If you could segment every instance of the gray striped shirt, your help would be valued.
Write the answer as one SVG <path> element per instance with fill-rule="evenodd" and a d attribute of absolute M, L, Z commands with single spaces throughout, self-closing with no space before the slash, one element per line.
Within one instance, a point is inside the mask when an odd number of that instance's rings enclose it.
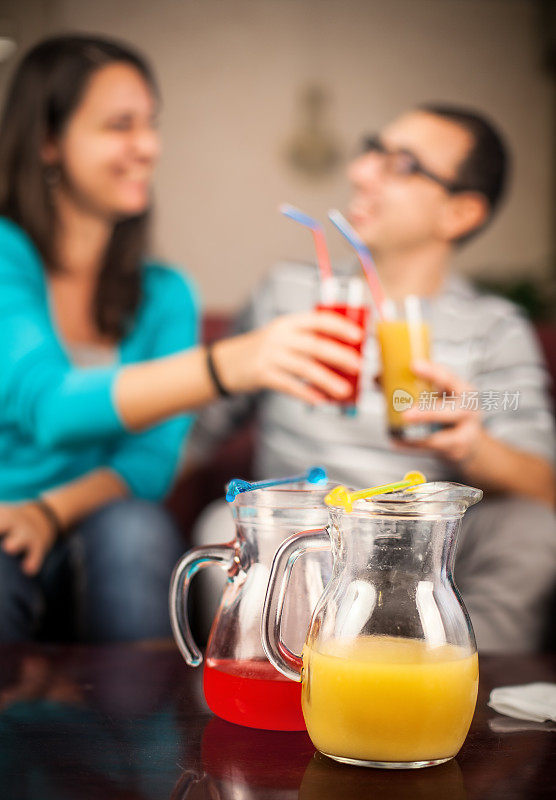
<path fill-rule="evenodd" d="M 379 372 L 379 356 L 375 338 L 371 335 L 365 344 L 363 373 L 357 417 L 341 416 L 335 406 L 313 408 L 289 396 L 266 391 L 255 398 L 236 398 L 216 403 L 201 414 L 189 442 L 194 456 L 204 456 L 244 418 L 257 409 L 259 426 L 255 464 L 257 478 L 300 473 L 310 464 L 321 464 L 329 470 L 331 479 L 353 486 L 371 485 L 398 479 L 409 469 L 419 469 L 431 480 L 460 480 L 454 465 L 425 451 L 394 449 L 387 433 L 384 397 L 372 378 Z M 428 302 L 428 316 L 432 333 L 432 360 L 445 366 L 478 390 L 484 426 L 492 436 L 520 450 L 555 461 L 554 422 L 548 394 L 548 376 L 536 338 L 531 326 L 512 303 L 497 297 L 479 294 L 464 278 L 449 276 L 442 291 Z M 313 308 L 316 300 L 317 274 L 313 265 L 289 263 L 279 263 L 255 293 L 247 310 L 238 320 L 238 331 L 265 324 L 277 315 Z"/>

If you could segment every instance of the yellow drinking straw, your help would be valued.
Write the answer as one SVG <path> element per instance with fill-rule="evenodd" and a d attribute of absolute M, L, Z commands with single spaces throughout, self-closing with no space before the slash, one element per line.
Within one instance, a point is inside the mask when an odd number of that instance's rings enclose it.
<path fill-rule="evenodd" d="M 377 495 L 391 492 L 425 483 L 426 479 L 424 475 L 418 471 L 407 472 L 402 481 L 369 488 L 360 491 L 350 492 L 342 485 L 337 486 L 329 493 L 325 497 L 324 502 L 330 506 L 342 506 L 349 514 L 353 509 L 353 504 L 356 500 L 368 498 Z"/>

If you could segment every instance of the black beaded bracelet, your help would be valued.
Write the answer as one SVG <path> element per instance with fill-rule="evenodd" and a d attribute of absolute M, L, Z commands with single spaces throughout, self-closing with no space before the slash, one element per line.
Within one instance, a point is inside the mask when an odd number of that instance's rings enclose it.
<path fill-rule="evenodd" d="M 46 518 L 48 519 L 52 526 L 57 539 L 64 535 L 64 529 L 57 514 L 47 501 L 40 496 L 33 501 L 33 505 L 40 509 Z"/>
<path fill-rule="evenodd" d="M 219 376 L 215 365 L 212 351 L 214 345 L 211 344 L 206 347 L 206 361 L 208 370 L 213 384 L 216 389 L 219 396 L 223 398 L 232 396 L 222 383 Z"/>

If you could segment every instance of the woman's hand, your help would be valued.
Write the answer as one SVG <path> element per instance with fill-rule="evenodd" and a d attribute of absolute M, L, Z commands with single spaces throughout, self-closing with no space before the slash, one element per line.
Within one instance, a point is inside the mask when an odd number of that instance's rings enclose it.
<path fill-rule="evenodd" d="M 430 382 L 438 393 L 437 403 L 439 407 L 421 410 L 415 407 L 405 412 L 402 417 L 406 423 L 418 424 L 423 423 L 436 423 L 446 427 L 418 441 L 404 442 L 403 446 L 427 449 L 452 462 L 464 463 L 475 455 L 480 445 L 484 433 L 479 410 L 462 406 L 463 395 L 473 391 L 472 387 L 442 366 L 426 361 L 420 361 L 412 365 L 412 370 L 420 377 Z M 449 403 L 444 402 L 444 407 L 440 408 L 443 392 L 446 398 L 450 398 Z"/>
<path fill-rule="evenodd" d="M 330 368 L 335 368 L 344 372 L 356 374 L 361 368 L 362 359 L 353 346 L 360 342 L 364 334 L 361 328 L 340 315 L 332 312 L 321 311 L 286 315 L 277 318 L 267 325 L 249 333 L 219 342 L 214 346 L 213 355 L 222 384 L 231 392 L 245 392 L 267 389 L 284 392 L 312 404 L 318 404 L 329 398 L 341 399 L 351 393 L 352 386 Z"/>
<path fill-rule="evenodd" d="M 39 572 L 47 555 L 56 541 L 56 532 L 52 523 L 41 509 L 31 502 L 16 504 L 0 504 L 0 533 L 2 549 L 8 554 L 22 556 L 21 567 L 23 573 L 30 576 L 35 575 Z"/>

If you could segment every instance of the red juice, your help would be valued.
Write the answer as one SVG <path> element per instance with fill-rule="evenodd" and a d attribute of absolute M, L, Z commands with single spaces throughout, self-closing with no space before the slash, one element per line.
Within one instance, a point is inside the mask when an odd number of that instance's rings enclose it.
<path fill-rule="evenodd" d="M 205 665 L 203 679 L 206 702 L 213 713 L 227 721 L 249 727 L 270 730 L 306 730 L 301 708 L 301 683 L 293 681 L 282 675 L 266 660 L 239 661 L 230 659 L 208 659 Z"/>
<path fill-rule="evenodd" d="M 330 311 L 342 315 L 360 327 L 365 331 L 367 326 L 369 310 L 366 306 L 352 306 L 345 303 L 337 303 L 323 304 L 316 305 L 316 311 Z M 341 405 L 355 405 L 358 399 L 360 380 L 360 371 L 356 374 L 345 372 L 340 369 L 327 365 L 327 367 L 347 381 L 351 385 L 352 389 L 351 393 L 345 398 L 337 402 Z M 351 345 L 358 354 L 361 354 L 364 342 L 363 338 L 360 342 Z M 345 345 L 346 342 L 335 337 L 328 337 Z"/>

